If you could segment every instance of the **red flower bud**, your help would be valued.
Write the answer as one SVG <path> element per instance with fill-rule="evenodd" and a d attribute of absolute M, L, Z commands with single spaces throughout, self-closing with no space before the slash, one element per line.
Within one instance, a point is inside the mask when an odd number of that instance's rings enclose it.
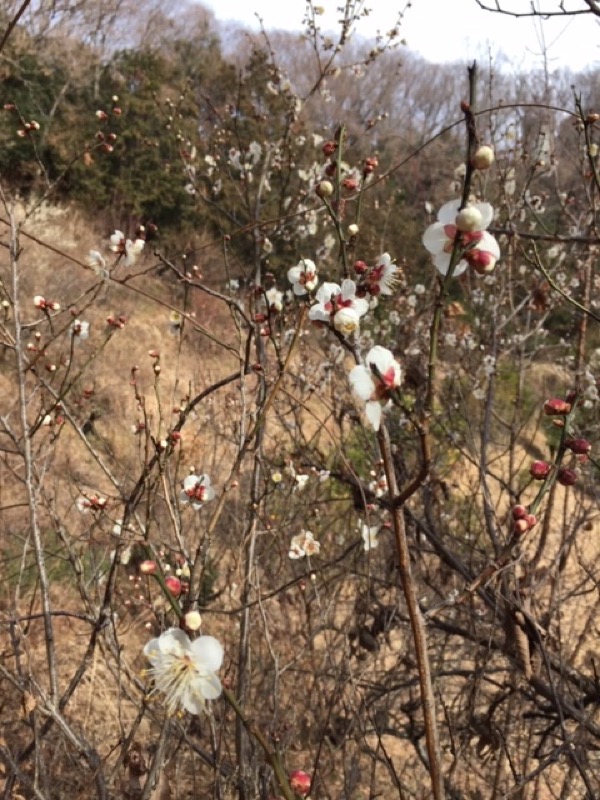
<path fill-rule="evenodd" d="M 305 772 L 301 770 L 296 770 L 290 773 L 289 778 L 290 787 L 291 787 L 293 791 L 303 797 L 305 797 L 309 794 L 311 786 L 311 777 Z"/>
<path fill-rule="evenodd" d="M 368 268 L 367 263 L 361 260 L 357 260 L 354 264 L 354 268 L 356 273 L 358 274 L 362 274 L 367 271 Z"/>
<path fill-rule="evenodd" d="M 557 481 L 562 485 L 567 486 L 571 486 L 575 484 L 578 478 L 578 473 L 574 470 L 567 468 L 561 468 L 558 473 L 557 477 Z"/>
<path fill-rule="evenodd" d="M 182 585 L 180 579 L 172 575 L 169 575 L 165 580 L 165 584 L 168 589 L 173 596 L 178 597 L 182 594 Z"/>
<path fill-rule="evenodd" d="M 515 505 L 512 510 L 512 515 L 514 520 L 525 518 L 527 514 L 527 510 L 525 506 L 521 505 Z"/>
<path fill-rule="evenodd" d="M 570 438 L 565 441 L 565 446 L 577 455 L 587 455 L 590 453 L 592 445 L 587 439 L 583 438 Z"/>
<path fill-rule="evenodd" d="M 546 401 L 543 406 L 545 414 L 551 416 L 561 415 L 563 416 L 570 413 L 572 407 L 571 403 L 568 402 L 559 398 L 553 398 Z"/>
<path fill-rule="evenodd" d="M 530 476 L 536 480 L 544 480 L 548 477 L 552 470 L 552 465 L 546 462 L 542 461 L 535 461 L 530 465 Z"/>
<path fill-rule="evenodd" d="M 537 519 L 536 515 L 532 514 L 527 514 L 525 518 L 529 527 L 529 529 L 533 528 L 537 523 Z"/>
<path fill-rule="evenodd" d="M 157 573 L 158 569 L 156 562 L 152 560 L 146 560 L 140 563 L 139 569 L 142 574 L 152 575 Z"/>
<path fill-rule="evenodd" d="M 326 141 L 322 147 L 322 151 L 325 156 L 331 156 L 336 152 L 337 148 L 337 143 L 333 141 Z"/>

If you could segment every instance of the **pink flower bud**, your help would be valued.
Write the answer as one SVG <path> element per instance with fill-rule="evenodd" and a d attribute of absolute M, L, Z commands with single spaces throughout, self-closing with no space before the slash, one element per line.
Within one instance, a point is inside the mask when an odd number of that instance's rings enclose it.
<path fill-rule="evenodd" d="M 552 470 L 552 465 L 546 462 L 542 461 L 535 461 L 530 465 L 530 476 L 536 480 L 544 480 L 548 477 Z"/>
<path fill-rule="evenodd" d="M 557 477 L 557 481 L 562 485 L 567 486 L 571 486 L 575 484 L 578 478 L 578 473 L 574 470 L 567 468 L 561 468 L 558 473 Z"/>
<path fill-rule="evenodd" d="M 337 143 L 334 141 L 326 141 L 322 147 L 322 151 L 325 156 L 330 156 L 334 154 L 337 149 Z"/>
<path fill-rule="evenodd" d="M 367 271 L 368 268 L 367 263 L 361 260 L 357 260 L 354 264 L 354 268 L 356 273 L 358 274 L 362 274 Z"/>
<path fill-rule="evenodd" d="M 157 573 L 158 569 L 156 562 L 152 560 L 144 560 L 139 567 L 141 573 L 148 575 L 153 575 Z"/>
<path fill-rule="evenodd" d="M 532 514 L 528 514 L 525 518 L 529 527 L 529 529 L 533 528 L 537 523 L 537 519 L 536 515 Z"/>
<path fill-rule="evenodd" d="M 496 259 L 493 254 L 487 251 L 474 248 L 466 253 L 464 257 L 474 271 L 481 275 L 489 274 L 495 267 L 496 263 Z"/>
<path fill-rule="evenodd" d="M 527 514 L 527 510 L 525 506 L 521 505 L 515 505 L 512 510 L 512 515 L 514 520 L 525 518 Z"/>
<path fill-rule="evenodd" d="M 165 584 L 167 588 L 174 597 L 179 597 L 182 592 L 182 588 L 181 581 L 176 577 L 170 574 L 165 580 Z"/>
<path fill-rule="evenodd" d="M 565 441 L 565 446 L 577 455 L 589 455 L 592 445 L 587 439 L 583 438 L 570 438 Z"/>
<path fill-rule="evenodd" d="M 290 786 L 294 792 L 303 797 L 306 797 L 310 791 L 312 779 L 307 773 L 301 770 L 295 770 L 290 773 L 289 778 Z"/>
<path fill-rule="evenodd" d="M 529 526 L 526 519 L 522 518 L 515 521 L 513 528 L 513 532 L 517 535 L 523 535 L 529 530 Z"/>
<path fill-rule="evenodd" d="M 545 402 L 543 407 L 545 415 L 554 416 L 563 416 L 569 414 L 572 408 L 571 403 L 568 402 L 559 398 L 552 398 Z"/>

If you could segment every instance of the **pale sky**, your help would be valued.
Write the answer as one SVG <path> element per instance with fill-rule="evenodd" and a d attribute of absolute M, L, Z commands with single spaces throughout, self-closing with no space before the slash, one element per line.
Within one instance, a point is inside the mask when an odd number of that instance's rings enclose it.
<path fill-rule="evenodd" d="M 473 0 L 412 0 L 412 7 L 407 10 L 400 31 L 408 46 L 431 61 L 455 61 L 468 62 L 486 55 L 489 46 L 493 55 L 502 49 L 510 58 L 515 67 L 531 68 L 542 64 L 541 54 L 546 47 L 550 68 L 569 66 L 577 71 L 600 62 L 600 23 L 591 15 L 549 19 L 545 21 L 507 17 L 482 11 Z M 203 4 L 211 8 L 219 21 L 235 20 L 253 28 L 257 27 L 255 11 L 262 17 L 266 28 L 301 29 L 306 0 L 200 0 Z M 392 27 L 397 17 L 393 9 L 405 7 L 405 0 L 366 0 L 372 14 L 360 22 L 358 32 L 367 37 L 373 37 L 378 30 L 385 31 Z M 322 18 L 325 29 L 334 29 L 337 8 L 344 0 L 317 0 L 327 11 Z M 529 8 L 531 0 L 504 0 L 505 8 Z M 544 0 L 546 8 L 557 8 L 560 0 Z M 582 7 L 582 0 L 567 0 L 574 7 Z"/>

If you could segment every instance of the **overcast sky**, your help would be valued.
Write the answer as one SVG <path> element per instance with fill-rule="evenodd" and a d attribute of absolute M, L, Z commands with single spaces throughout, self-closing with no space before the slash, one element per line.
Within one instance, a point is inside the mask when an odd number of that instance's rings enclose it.
<path fill-rule="evenodd" d="M 485 56 L 489 47 L 494 55 L 501 51 L 509 56 L 515 67 L 541 66 L 541 54 L 546 48 L 550 67 L 569 66 L 578 71 L 598 63 L 600 59 L 600 24 L 590 15 L 545 20 L 516 19 L 482 11 L 474 0 L 412 0 L 412 6 L 405 14 L 400 33 L 410 47 L 431 61 L 471 61 Z M 250 27 L 257 27 L 255 12 L 263 18 L 266 27 L 300 31 L 305 9 L 305 0 L 200 0 L 212 9 L 219 20 L 236 20 Z M 397 17 L 393 9 L 404 7 L 405 2 L 385 0 L 367 0 L 372 14 L 360 22 L 359 30 L 365 38 L 374 36 L 378 30 L 385 31 L 392 27 Z M 326 9 L 323 28 L 334 29 L 337 8 L 344 0 L 317 0 Z M 506 7 L 529 8 L 531 0 L 506 0 Z M 560 0 L 544 0 L 546 8 L 558 6 Z M 574 7 L 582 7 L 582 0 L 566 0 Z"/>

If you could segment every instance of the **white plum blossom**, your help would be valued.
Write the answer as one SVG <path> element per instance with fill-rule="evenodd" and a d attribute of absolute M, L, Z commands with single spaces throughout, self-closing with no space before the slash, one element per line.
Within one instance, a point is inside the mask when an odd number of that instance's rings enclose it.
<path fill-rule="evenodd" d="M 361 526 L 361 537 L 363 541 L 363 548 L 366 553 L 373 549 L 377 548 L 379 544 L 378 537 L 380 530 L 380 526 L 370 526 L 364 523 Z"/>
<path fill-rule="evenodd" d="M 264 293 L 265 295 L 269 310 L 273 312 L 278 312 L 282 311 L 283 307 L 283 293 L 275 287 L 273 287 Z"/>
<path fill-rule="evenodd" d="M 106 261 L 100 252 L 95 250 L 90 250 L 85 260 L 87 265 L 94 271 L 97 276 L 104 280 L 108 279 L 109 273 L 106 267 Z"/>
<path fill-rule="evenodd" d="M 490 203 L 479 203 L 471 204 L 460 210 L 460 199 L 444 204 L 438 214 L 438 220 L 427 228 L 422 239 L 424 246 L 432 255 L 435 266 L 442 275 L 447 275 L 455 240 L 458 235 L 461 252 L 461 257 L 454 270 L 453 276 L 461 275 L 470 265 L 480 275 L 492 271 L 500 255 L 499 245 L 494 237 L 485 230 L 493 220 L 494 210 Z"/>
<path fill-rule="evenodd" d="M 161 693 L 164 697 L 168 712 L 173 714 L 182 709 L 194 714 L 201 714 L 205 709 L 206 700 L 213 700 L 219 697 L 222 691 L 220 680 L 215 673 L 220 669 L 223 659 L 223 647 L 217 639 L 211 636 L 201 636 L 193 641 L 179 628 L 171 628 L 146 644 L 143 651 L 151 666 L 147 671 L 154 684 L 153 693 Z"/>
<path fill-rule="evenodd" d="M 367 279 L 371 294 L 377 294 L 375 287 L 378 287 L 378 293 L 385 295 L 392 295 L 398 272 L 397 266 L 393 264 L 390 255 L 386 252 L 379 256 L 376 264 L 369 273 Z"/>
<path fill-rule="evenodd" d="M 195 510 L 201 509 L 204 503 L 213 499 L 216 495 L 215 491 L 211 484 L 209 476 L 205 474 L 200 475 L 190 474 L 184 479 L 183 486 L 183 490 L 180 494 L 180 501 L 185 504 L 190 503 Z"/>
<path fill-rule="evenodd" d="M 390 404 L 389 392 L 400 385 L 402 378 L 402 370 L 390 350 L 376 344 L 368 353 L 366 359 L 366 365 L 357 365 L 350 371 L 349 380 L 353 391 L 358 398 L 365 402 L 365 413 L 374 430 L 378 432 L 381 422 L 382 409 Z"/>
<path fill-rule="evenodd" d="M 304 490 L 309 481 L 310 476 L 305 474 L 296 474 L 294 477 L 294 491 L 298 491 L 300 492 Z"/>
<path fill-rule="evenodd" d="M 137 238 L 134 240 L 126 239 L 124 233 L 116 229 L 110 238 L 110 250 L 120 256 L 124 256 L 124 262 L 126 266 L 131 266 L 135 263 L 145 246 L 145 240 L 141 238 Z"/>
<path fill-rule="evenodd" d="M 309 557 L 320 553 L 320 543 L 314 539 L 314 534 L 310 531 L 302 531 L 292 538 L 288 555 L 290 559 L 297 560 L 307 556 Z"/>
<path fill-rule="evenodd" d="M 90 323 L 89 322 L 76 319 L 71 326 L 71 331 L 73 336 L 79 338 L 80 340 L 84 340 L 88 338 L 89 334 Z"/>
<path fill-rule="evenodd" d="M 297 265 L 289 269 L 287 275 L 288 279 L 292 285 L 294 294 L 298 296 L 302 296 L 312 291 L 316 288 L 318 281 L 317 270 L 313 261 L 309 259 L 301 259 Z"/>
<path fill-rule="evenodd" d="M 315 322 L 331 323 L 335 329 L 346 335 L 358 330 L 360 325 L 360 318 L 366 314 L 369 308 L 368 300 L 356 296 L 356 283 L 349 279 L 345 279 L 340 286 L 334 283 L 325 282 L 319 289 L 316 296 L 316 303 L 309 309 L 309 318 Z"/>

